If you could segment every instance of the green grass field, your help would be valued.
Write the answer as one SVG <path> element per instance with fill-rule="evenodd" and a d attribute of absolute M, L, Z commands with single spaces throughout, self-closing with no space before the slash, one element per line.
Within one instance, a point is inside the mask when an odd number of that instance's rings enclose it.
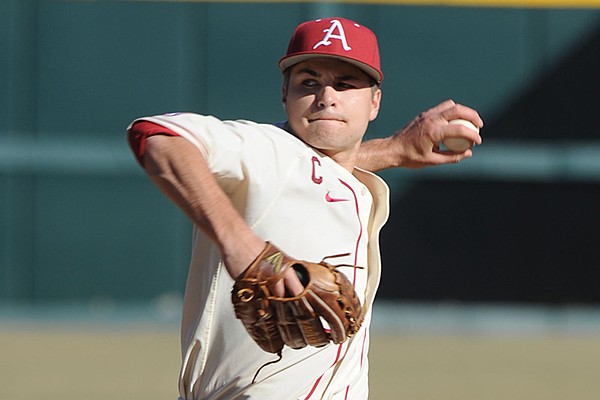
<path fill-rule="evenodd" d="M 600 395 L 600 337 L 580 336 L 518 336 L 508 337 L 433 335 L 394 336 L 373 334 L 371 350 L 371 400 L 433 400 L 474 399 L 481 400 L 537 400 L 598 399 Z M 65 328 L 28 326 L 0 329 L 0 399 L 13 400 L 45 399 L 52 400 L 176 399 L 179 353 L 177 332 L 168 330 L 119 329 Z"/>

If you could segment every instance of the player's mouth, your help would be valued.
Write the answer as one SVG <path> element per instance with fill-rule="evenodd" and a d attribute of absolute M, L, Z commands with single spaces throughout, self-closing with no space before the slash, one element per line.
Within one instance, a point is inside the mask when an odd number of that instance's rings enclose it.
<path fill-rule="evenodd" d="M 341 122 L 345 122 L 344 118 L 340 116 L 317 116 L 319 117 L 308 118 L 308 122 L 319 122 L 326 121 Z"/>

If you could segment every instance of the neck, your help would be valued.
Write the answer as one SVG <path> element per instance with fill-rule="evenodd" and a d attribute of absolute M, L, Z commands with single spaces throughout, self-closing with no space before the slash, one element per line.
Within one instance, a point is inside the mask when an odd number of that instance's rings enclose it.
<path fill-rule="evenodd" d="M 358 156 L 361 143 L 359 141 L 354 149 L 348 150 L 325 150 L 312 147 L 315 149 L 329 157 L 337 163 L 343 167 L 351 173 L 353 172 L 358 160 Z M 293 130 L 287 121 L 279 126 L 299 139 L 302 140 L 299 136 L 295 134 Z M 305 143 L 310 146 L 309 144 L 303 141 Z"/>

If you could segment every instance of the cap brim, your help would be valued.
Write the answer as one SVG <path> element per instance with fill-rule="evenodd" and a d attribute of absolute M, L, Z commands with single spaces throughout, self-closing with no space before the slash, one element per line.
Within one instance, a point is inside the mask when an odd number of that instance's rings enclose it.
<path fill-rule="evenodd" d="M 303 61 L 313 58 L 331 58 L 340 60 L 351 64 L 360 69 L 372 78 L 379 84 L 382 82 L 383 76 L 379 71 L 366 64 L 351 58 L 336 55 L 315 53 L 307 53 L 303 54 L 298 54 L 282 58 L 279 62 L 279 67 L 282 72 L 291 67 Z"/>

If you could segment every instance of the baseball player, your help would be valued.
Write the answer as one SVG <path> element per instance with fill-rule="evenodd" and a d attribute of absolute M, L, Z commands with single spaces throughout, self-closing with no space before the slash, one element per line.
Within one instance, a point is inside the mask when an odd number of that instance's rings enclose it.
<path fill-rule="evenodd" d="M 179 379 L 180 399 L 368 399 L 369 329 L 372 305 L 380 277 L 379 233 L 388 216 L 388 186 L 373 171 L 396 166 L 415 167 L 457 162 L 472 155 L 471 148 L 457 155 L 439 150 L 438 143 L 446 137 L 461 137 L 480 145 L 479 133 L 447 122 L 453 119 L 467 119 L 480 127 L 484 125 L 476 111 L 448 100 L 418 116 L 399 132 L 387 138 L 361 142 L 370 121 L 377 117 L 381 101 L 382 74 L 375 34 L 364 26 L 343 18 L 325 18 L 299 24 L 279 65 L 283 73 L 282 98 L 288 119 L 284 123 L 264 124 L 245 120 L 223 121 L 214 117 L 189 113 L 168 114 L 137 119 L 127 129 L 132 151 L 153 182 L 194 221 L 193 248 L 185 294 L 181 333 L 182 363 Z M 319 297 L 306 300 L 306 292 L 317 292 L 295 268 L 302 263 L 284 261 L 289 259 L 317 261 L 334 254 L 338 272 L 349 282 L 360 305 L 360 317 L 350 317 L 352 328 L 346 337 L 312 346 L 313 328 L 302 333 L 308 344 L 295 345 L 295 338 L 272 352 L 264 350 L 261 340 L 299 315 L 285 315 L 283 323 L 281 311 L 265 312 L 277 321 L 265 331 L 256 330 L 256 320 L 247 321 L 244 305 L 231 305 L 236 295 L 248 302 L 257 292 L 244 299 L 246 289 L 231 291 L 243 276 L 252 278 L 252 266 L 265 267 L 269 283 L 268 298 L 300 299 L 305 304 L 328 303 Z M 315 311 L 327 337 L 334 337 L 336 317 Z"/>

